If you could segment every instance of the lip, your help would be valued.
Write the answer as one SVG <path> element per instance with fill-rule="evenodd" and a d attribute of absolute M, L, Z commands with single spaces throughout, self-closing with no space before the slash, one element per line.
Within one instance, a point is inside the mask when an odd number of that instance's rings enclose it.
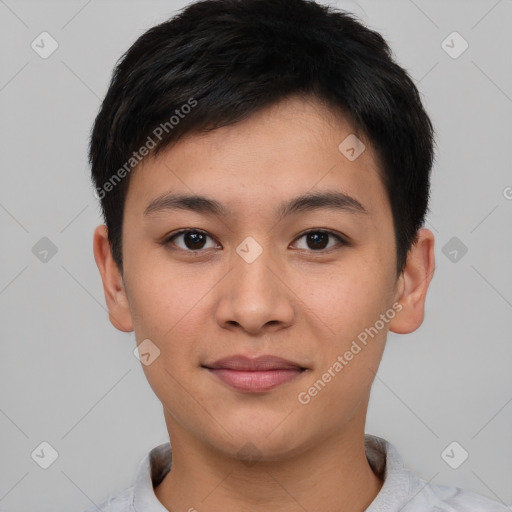
<path fill-rule="evenodd" d="M 210 373 L 225 383 L 234 388 L 241 391 L 257 393 L 269 391 L 294 379 L 301 375 L 307 369 L 299 364 L 279 357 L 269 355 L 265 355 L 255 358 L 239 355 L 224 358 L 202 366 L 210 372 Z"/>

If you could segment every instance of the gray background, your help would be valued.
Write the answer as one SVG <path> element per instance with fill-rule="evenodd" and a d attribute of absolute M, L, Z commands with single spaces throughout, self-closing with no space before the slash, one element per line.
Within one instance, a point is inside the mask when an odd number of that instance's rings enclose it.
<path fill-rule="evenodd" d="M 137 464 L 150 448 L 168 439 L 160 405 L 146 381 L 139 361 L 133 356 L 134 335 L 117 332 L 108 321 L 99 274 L 92 255 L 92 232 L 101 219 L 90 181 L 86 154 L 89 132 L 117 59 L 149 27 L 168 18 L 188 1 L 38 1 L 0 0 L 0 141 L 0 225 L 1 229 L 0 274 L 1 354 L 0 361 L 0 511 L 80 511 L 131 484 Z M 436 234 L 437 269 L 428 295 L 425 323 L 413 334 L 403 336 L 391 334 L 372 392 L 366 431 L 384 437 L 396 445 L 409 467 L 430 482 L 463 487 L 512 505 L 512 334 L 512 167 L 511 163 L 512 103 L 512 0 L 447 1 L 370 1 L 332 3 L 356 13 L 388 40 L 398 61 L 416 81 L 438 134 L 438 153 L 432 180 L 432 204 L 427 226 Z M 30 455 L 45 440 L 58 451 L 58 459 L 47 469 L 40 468 Z M 440 455 L 455 440 L 470 454 L 468 460 L 453 470 Z M 30 47 L 42 31 L 49 32 L 60 47 L 45 60 Z M 470 44 L 465 52 L 453 59 L 441 44 L 455 30 Z M 43 236 L 49 238 L 58 250 L 45 256 L 33 248 Z M 461 49 L 460 40 L 448 41 L 452 52 Z M 461 243 L 469 250 L 463 256 Z"/>

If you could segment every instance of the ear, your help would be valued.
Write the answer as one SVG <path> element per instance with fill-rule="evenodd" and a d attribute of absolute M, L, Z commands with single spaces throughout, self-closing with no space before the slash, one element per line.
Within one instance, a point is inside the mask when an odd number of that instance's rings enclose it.
<path fill-rule="evenodd" d="M 423 228 L 418 231 L 417 240 L 408 253 L 406 265 L 398 280 L 395 301 L 402 305 L 402 309 L 390 322 L 389 330 L 399 334 L 411 333 L 420 327 L 424 319 L 424 309 L 427 291 L 435 269 L 434 244 L 434 235 L 430 230 Z"/>
<path fill-rule="evenodd" d="M 112 324 L 119 330 L 125 332 L 129 332 L 133 331 L 133 324 L 132 320 L 122 275 L 112 256 L 110 244 L 108 238 L 108 231 L 106 225 L 101 225 L 96 227 L 94 232 L 93 245 L 94 257 L 101 275 L 106 303 L 109 313 L 109 318 Z"/>

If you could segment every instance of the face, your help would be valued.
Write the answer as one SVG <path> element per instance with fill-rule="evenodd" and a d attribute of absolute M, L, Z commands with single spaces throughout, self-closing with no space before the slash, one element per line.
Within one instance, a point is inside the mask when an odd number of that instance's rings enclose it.
<path fill-rule="evenodd" d="M 376 156 L 369 142 L 357 158 L 338 147 L 354 131 L 346 119 L 333 117 L 319 102 L 290 98 L 235 125 L 218 129 L 208 134 L 189 136 L 153 159 L 144 161 L 132 174 L 124 210 L 123 242 L 124 274 L 118 293 L 127 300 L 110 300 L 111 319 L 120 330 L 134 330 L 138 344 L 145 341 L 151 364 L 142 366 L 152 388 L 162 403 L 171 439 L 187 433 L 195 441 L 233 457 L 250 442 L 264 459 L 291 457 L 329 438 L 363 430 L 370 388 L 381 358 L 389 328 L 414 330 L 423 320 L 407 307 L 407 294 L 416 288 L 395 274 L 396 259 L 392 213 L 378 170 Z M 416 297 L 422 310 L 425 288 Z M 183 200 L 183 196 L 202 196 L 203 200 Z"/>

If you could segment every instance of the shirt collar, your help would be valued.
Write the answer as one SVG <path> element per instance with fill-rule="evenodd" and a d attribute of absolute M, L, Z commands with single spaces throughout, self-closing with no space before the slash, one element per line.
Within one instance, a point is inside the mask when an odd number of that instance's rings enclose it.
<path fill-rule="evenodd" d="M 172 464 L 172 451 L 170 443 L 168 442 L 157 446 L 150 451 L 139 464 L 136 473 L 133 486 L 133 494 L 131 507 L 136 512 L 168 512 L 155 495 L 154 489 L 163 479 L 170 469 Z"/>

